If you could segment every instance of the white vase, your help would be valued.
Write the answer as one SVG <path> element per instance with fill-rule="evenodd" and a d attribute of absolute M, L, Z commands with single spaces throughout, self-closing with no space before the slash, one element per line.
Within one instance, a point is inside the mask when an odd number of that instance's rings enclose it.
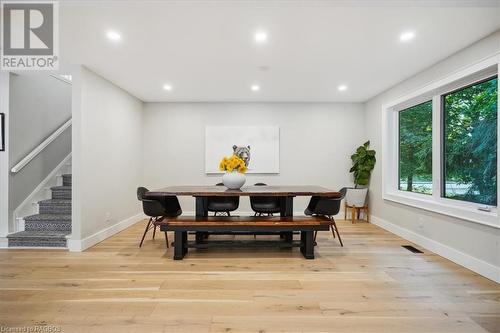
<path fill-rule="evenodd" d="M 356 189 L 350 188 L 347 191 L 345 199 L 347 204 L 347 205 L 357 207 L 364 207 L 368 190 L 368 188 L 360 188 Z"/>
<path fill-rule="evenodd" d="M 244 184 L 246 182 L 246 178 L 244 174 L 236 171 L 231 171 L 233 172 L 226 172 L 222 177 L 222 181 L 225 186 L 229 189 L 234 189 L 232 190 L 240 189 Z"/>

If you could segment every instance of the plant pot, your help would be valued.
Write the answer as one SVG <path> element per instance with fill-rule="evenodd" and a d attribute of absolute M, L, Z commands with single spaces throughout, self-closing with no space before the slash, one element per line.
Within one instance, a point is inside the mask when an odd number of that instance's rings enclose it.
<path fill-rule="evenodd" d="M 348 206 L 360 207 L 364 207 L 365 206 L 366 198 L 368 192 L 368 188 L 361 188 L 355 189 L 350 187 L 347 191 L 345 199 Z"/>
<path fill-rule="evenodd" d="M 233 172 L 226 172 L 222 177 L 222 181 L 225 186 L 229 189 L 234 189 L 232 190 L 240 189 L 244 184 L 246 182 L 246 178 L 244 174 L 236 171 L 231 171 Z"/>

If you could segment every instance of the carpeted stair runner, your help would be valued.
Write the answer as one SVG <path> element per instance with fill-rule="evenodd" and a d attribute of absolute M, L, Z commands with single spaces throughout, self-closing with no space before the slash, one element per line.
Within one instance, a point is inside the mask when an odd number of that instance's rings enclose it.
<path fill-rule="evenodd" d="M 25 231 L 18 232 L 7 236 L 9 241 L 9 247 L 66 247 L 66 235 L 71 234 L 71 189 L 72 181 L 71 174 L 65 174 L 63 177 L 63 186 L 51 187 L 52 198 L 38 202 L 39 208 L 39 214 L 28 216 L 24 218 L 25 222 Z"/>

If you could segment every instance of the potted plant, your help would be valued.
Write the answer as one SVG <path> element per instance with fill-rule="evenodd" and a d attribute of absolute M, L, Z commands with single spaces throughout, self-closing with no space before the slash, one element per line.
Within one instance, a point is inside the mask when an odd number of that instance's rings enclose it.
<path fill-rule="evenodd" d="M 233 154 L 230 158 L 223 157 L 219 165 L 220 171 L 225 171 L 225 173 L 222 177 L 222 181 L 225 186 L 229 189 L 240 189 L 244 184 L 246 180 L 245 173 L 247 170 L 244 160 Z"/>
<path fill-rule="evenodd" d="M 357 148 L 355 153 L 351 157 L 352 162 L 353 164 L 349 172 L 353 174 L 355 187 L 348 189 L 346 196 L 346 205 L 353 207 L 364 207 L 368 190 L 368 186 L 372 170 L 373 170 L 376 162 L 376 154 L 375 150 L 369 150 L 370 141 L 368 141 Z"/>

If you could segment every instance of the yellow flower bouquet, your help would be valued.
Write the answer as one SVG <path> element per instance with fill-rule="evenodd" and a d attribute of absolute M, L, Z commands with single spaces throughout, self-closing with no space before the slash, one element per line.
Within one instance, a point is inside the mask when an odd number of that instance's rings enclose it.
<path fill-rule="evenodd" d="M 239 190 L 244 184 L 246 180 L 245 173 L 247 171 L 247 167 L 244 161 L 239 157 L 235 155 L 230 156 L 232 157 L 224 157 L 220 162 L 219 167 L 220 171 L 226 171 L 222 177 L 222 181 L 225 186 L 229 189 L 234 190 Z"/>
<path fill-rule="evenodd" d="M 220 171 L 224 171 L 229 172 L 236 171 L 240 173 L 245 173 L 247 170 L 245 163 L 242 159 L 235 155 L 230 156 L 232 157 L 225 157 L 220 161 L 219 168 Z"/>

